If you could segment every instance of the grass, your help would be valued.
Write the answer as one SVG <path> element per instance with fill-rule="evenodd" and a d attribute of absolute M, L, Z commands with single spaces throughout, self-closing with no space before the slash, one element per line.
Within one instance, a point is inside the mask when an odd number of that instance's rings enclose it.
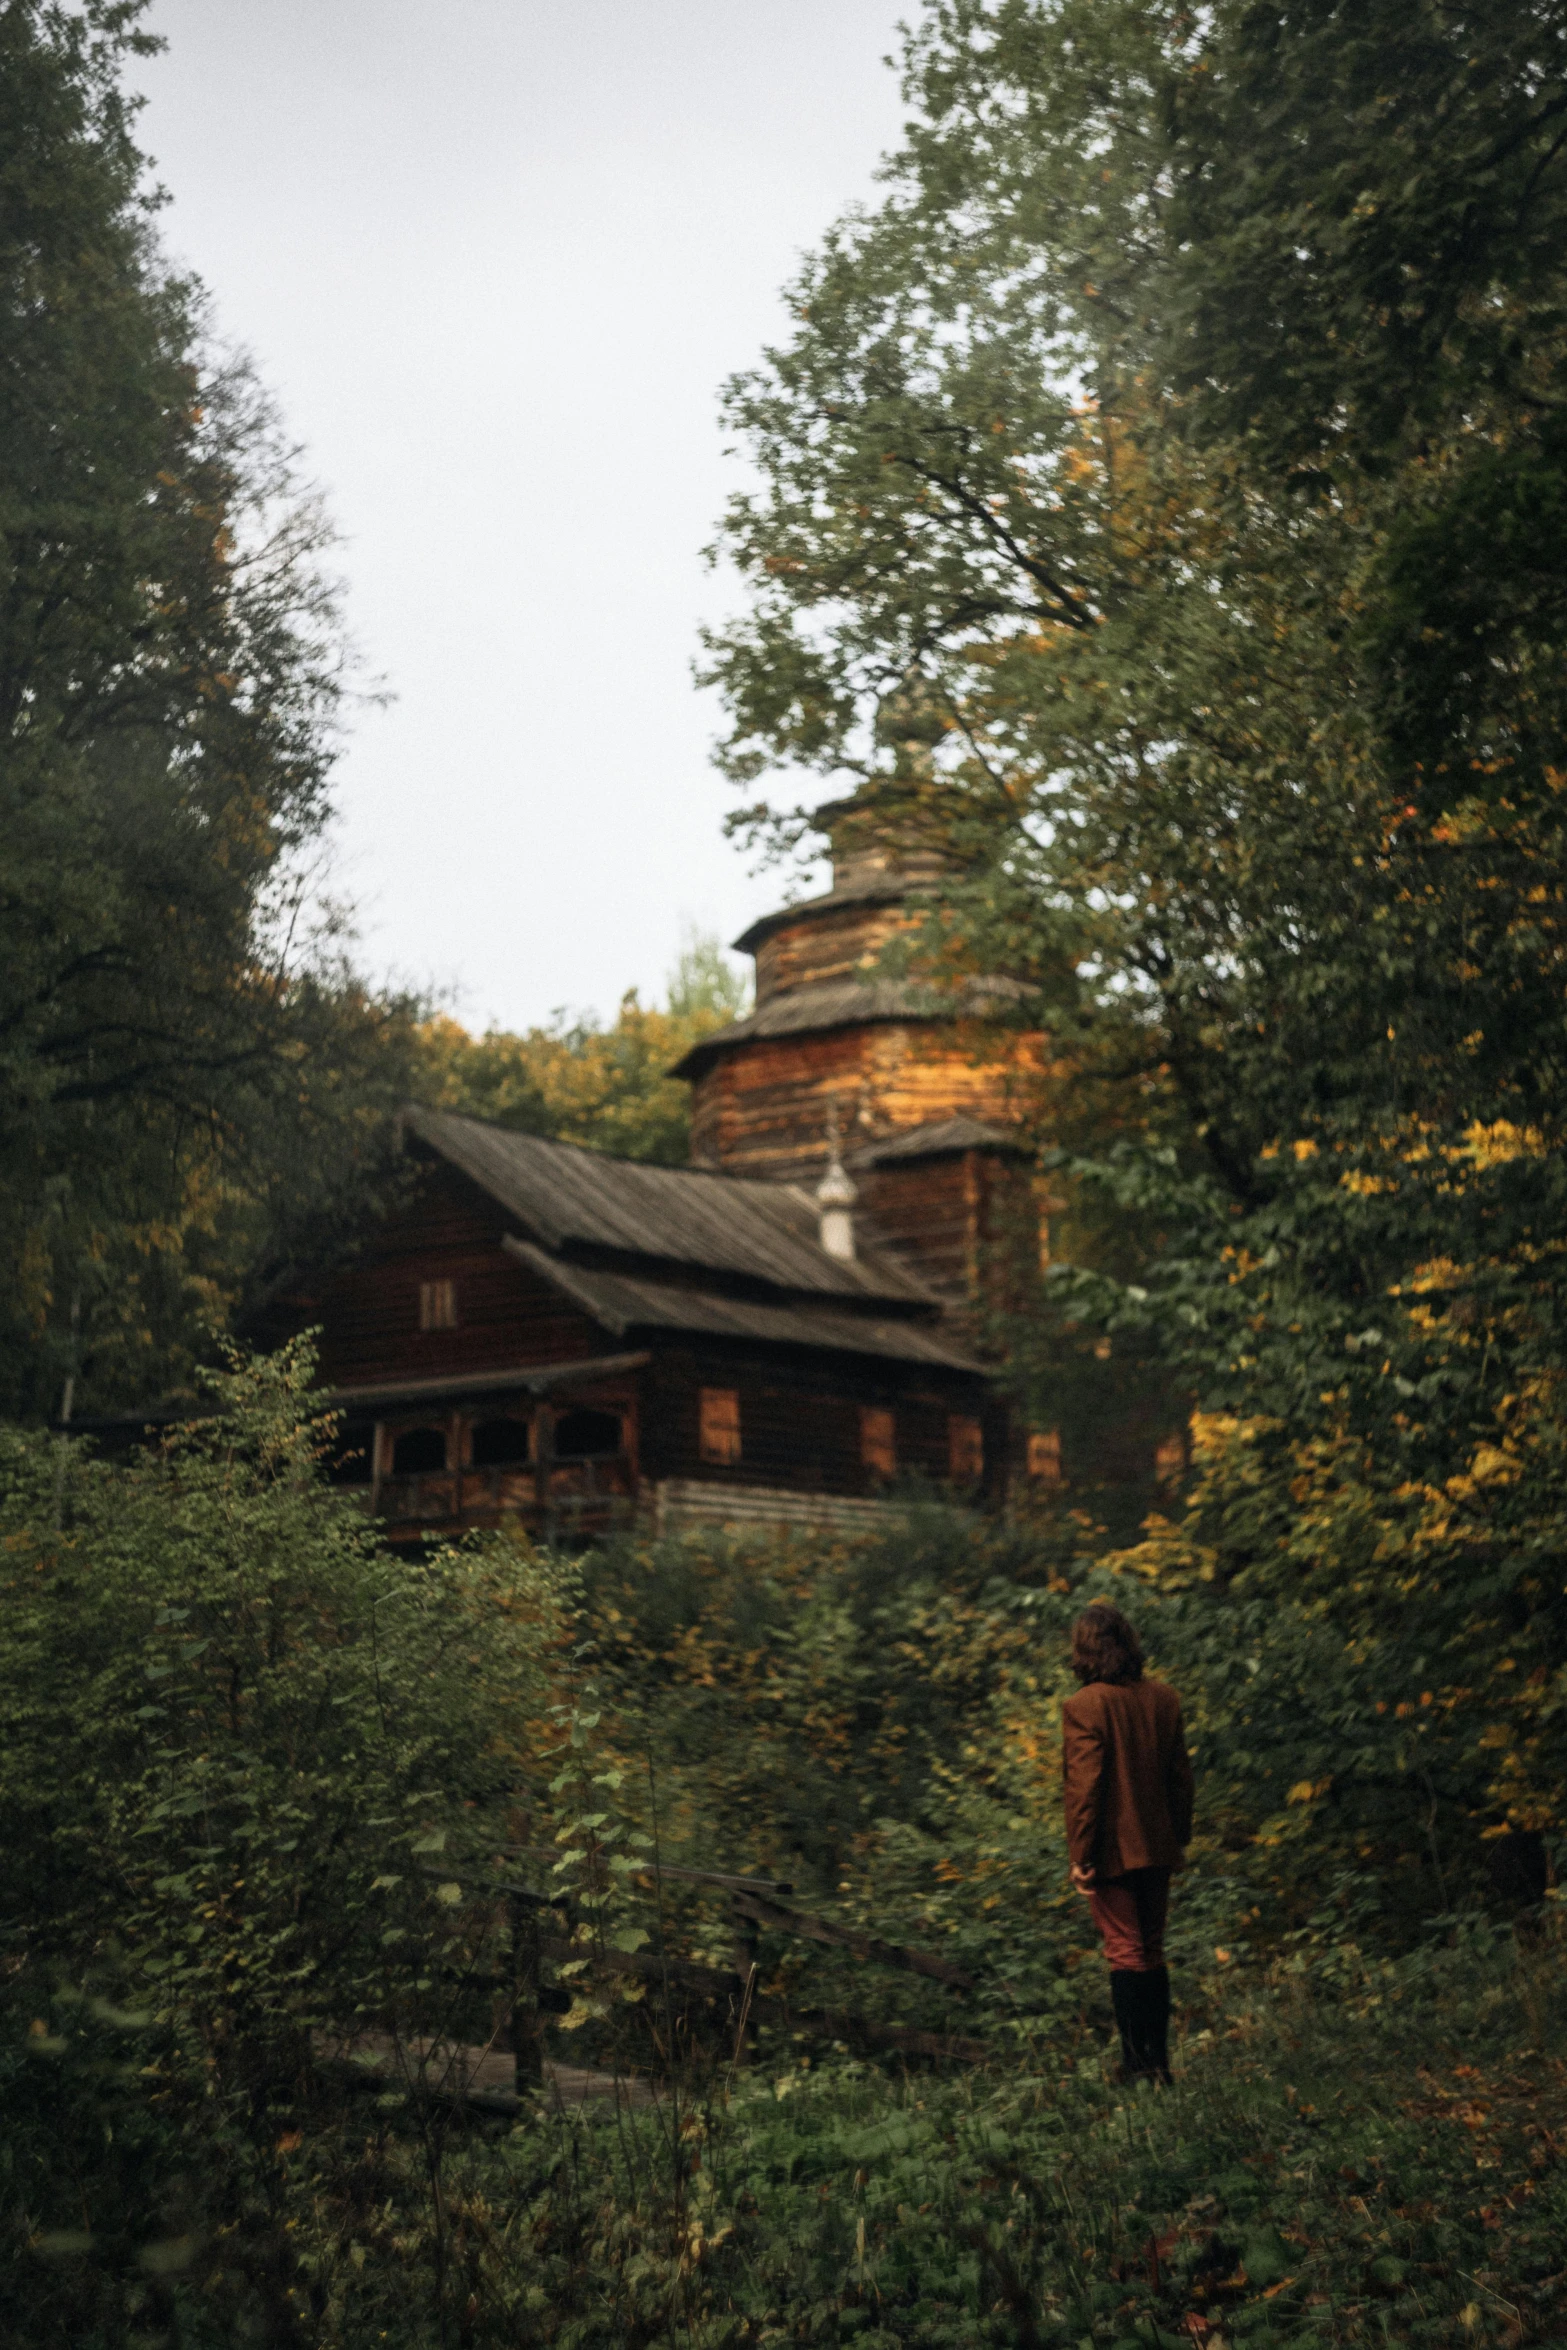
<path fill-rule="evenodd" d="M 1123 2090 L 1095 2033 L 1067 2034 L 1029 2071 L 892 2077 L 870 2066 L 764 2042 L 751 2066 L 729 2080 L 722 2069 L 650 2114 L 583 2113 L 457 2130 L 440 2148 L 440 2203 L 432 2197 L 429 2149 L 395 2105 L 327 2122 L 290 2158 L 287 2193 L 309 2341 L 324 2350 L 536 2343 L 572 2350 L 800 2343 L 953 2350 L 992 2344 L 1139 2350 L 1402 2342 L 1516 2346 L 1567 2337 L 1567 2038 L 1559 1992 L 1561 1940 L 1476 1930 L 1445 1951 L 1378 1966 L 1353 1954 L 1204 1985 L 1181 2045 L 1173 2091 Z"/>

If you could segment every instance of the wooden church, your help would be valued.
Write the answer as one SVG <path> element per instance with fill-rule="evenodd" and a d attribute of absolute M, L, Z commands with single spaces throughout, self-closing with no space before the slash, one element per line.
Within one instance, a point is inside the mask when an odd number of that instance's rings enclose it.
<path fill-rule="evenodd" d="M 852 800 L 823 813 L 834 856 L 830 890 L 757 922 L 736 945 L 756 957 L 755 1009 L 690 1052 L 677 1072 L 693 1086 L 692 1165 L 652 1167 L 415 1106 L 404 1113 L 404 1145 L 417 1173 L 412 1196 L 349 1264 L 289 1301 L 295 1320 L 322 1327 L 322 1376 L 346 1422 L 346 1468 L 395 1537 L 422 1538 L 513 1516 L 559 1540 L 588 1535 L 635 1515 L 660 1528 L 704 1522 L 860 1528 L 883 1517 L 892 1491 L 995 1495 L 1015 1466 L 1007 1411 L 983 1347 L 983 1302 L 998 1265 L 1038 1259 L 1039 1232 L 1029 1159 L 1018 1140 L 1012 1085 L 1038 1043 L 1007 1027 L 1008 983 L 978 981 L 956 995 L 888 974 L 884 949 L 920 921 L 944 869 Z M 1048 1440 L 1032 1468 L 1049 1474 Z"/>

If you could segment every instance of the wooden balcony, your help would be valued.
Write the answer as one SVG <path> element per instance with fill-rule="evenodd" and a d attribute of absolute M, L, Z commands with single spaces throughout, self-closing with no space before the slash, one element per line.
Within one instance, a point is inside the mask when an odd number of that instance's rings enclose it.
<path fill-rule="evenodd" d="M 538 1539 L 569 1546 L 574 1540 L 603 1534 L 630 1521 L 638 1500 L 635 1463 L 625 1452 L 576 1461 L 554 1461 L 545 1477 L 530 1463 L 426 1471 L 410 1475 L 388 1475 L 359 1489 L 365 1505 L 382 1521 L 392 1540 L 452 1535 L 513 1520 Z"/>

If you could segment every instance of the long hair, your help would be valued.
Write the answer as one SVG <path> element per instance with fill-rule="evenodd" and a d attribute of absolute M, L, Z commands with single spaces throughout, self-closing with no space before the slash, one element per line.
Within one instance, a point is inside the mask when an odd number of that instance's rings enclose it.
<path fill-rule="evenodd" d="M 1113 1684 L 1135 1683 L 1143 1677 L 1144 1655 L 1135 1629 L 1121 1611 L 1107 1602 L 1093 1602 L 1078 1616 L 1072 1631 L 1072 1666 L 1081 1683 L 1103 1682 Z"/>

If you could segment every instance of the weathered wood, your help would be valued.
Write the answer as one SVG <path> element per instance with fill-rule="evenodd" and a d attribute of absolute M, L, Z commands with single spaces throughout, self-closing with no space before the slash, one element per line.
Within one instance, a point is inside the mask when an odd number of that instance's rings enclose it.
<path fill-rule="evenodd" d="M 779 994 L 801 987 L 876 976 L 876 964 L 890 942 L 911 929 L 910 912 L 896 901 L 861 898 L 841 905 L 798 910 L 794 920 L 773 921 L 755 949 L 757 1004 L 765 1004 Z"/>
<path fill-rule="evenodd" d="M 896 1970 L 914 1973 L 965 1992 L 975 1988 L 975 1979 L 968 1972 L 930 1953 L 887 1943 L 831 1921 L 777 1905 L 751 1893 L 735 1896 L 734 1907 L 759 1924 L 804 1939 L 846 1948 L 861 1959 Z"/>
<path fill-rule="evenodd" d="M 533 1410 L 531 1441 L 534 1465 L 534 1503 L 537 1525 L 548 1534 L 552 1475 L 554 1463 L 554 1410 L 548 1401 L 540 1401 Z"/>
<path fill-rule="evenodd" d="M 759 1940 L 746 1895 L 731 1894 L 731 1913 L 734 1929 L 732 1960 L 742 1996 L 733 2061 L 741 2062 L 754 2038 L 755 1990 L 759 1964 Z"/>
<path fill-rule="evenodd" d="M 989 1385 L 965 1338 L 871 1234 L 851 1266 L 820 1250 L 812 1202 L 790 1186 L 722 1181 L 698 1171 L 644 1168 L 431 1113 L 409 1114 L 409 1148 L 417 1179 L 406 1202 L 366 1235 L 357 1257 L 277 1300 L 275 1331 L 322 1323 L 321 1378 L 349 1415 L 349 1446 L 380 1424 L 370 1457 L 341 1469 L 400 1542 L 517 1516 L 536 1532 L 576 1540 L 620 1526 L 671 1477 L 864 1499 L 879 1489 L 859 1443 L 860 1407 L 897 1414 L 897 1468 L 943 1484 L 948 1476 L 947 1414 L 981 1412 Z M 851 1076 L 862 1050 L 900 1094 L 893 1129 L 972 1105 L 978 1067 L 964 1022 L 933 1021 L 928 1067 L 914 1024 L 873 1024 L 843 1046 Z M 570 1379 L 572 1403 L 616 1412 L 625 1434 L 617 1460 L 586 1466 L 550 1458 L 556 1382 Z M 795 1058 L 807 1094 L 779 1111 L 808 1159 L 818 1152 L 826 1115 L 817 1057 L 833 1040 L 777 1036 L 759 1042 Z M 698 1399 L 704 1385 L 740 1394 L 741 1460 L 726 1467 L 702 1459 Z M 533 1459 L 472 1464 L 475 1425 L 494 1415 L 534 1419 Z M 392 1470 L 398 1441 L 426 1427 L 443 1432 L 440 1468 Z M 428 1328 L 422 1294 L 451 1295 L 454 1316 Z M 853 1085 L 839 1104 L 849 1143 L 861 1138 Z M 967 1224 L 941 1243 L 961 1257 L 971 1238 Z"/>
<path fill-rule="evenodd" d="M 327 1391 L 322 1400 L 330 1407 L 358 1412 L 381 1406 L 401 1408 L 451 1398 L 499 1401 L 559 1392 L 580 1400 L 575 1391 L 588 1384 L 639 1370 L 652 1359 L 646 1349 L 559 1363 L 521 1363 L 464 1375 L 441 1373 L 430 1379 L 410 1379 Z"/>
<path fill-rule="evenodd" d="M 505 1255 L 499 1242 L 515 1221 L 456 1170 L 433 1165 L 423 1169 L 414 1201 L 370 1234 L 354 1263 L 278 1301 L 273 1337 L 305 1320 L 322 1324 L 321 1379 L 331 1389 L 420 1381 L 437 1387 L 443 1375 L 470 1376 L 522 1362 L 534 1367 L 605 1355 L 604 1333 L 545 1282 Z M 428 1332 L 419 1328 L 419 1288 L 431 1280 L 450 1280 L 456 1289 L 457 1325 Z"/>
<path fill-rule="evenodd" d="M 738 1991 L 737 1978 L 732 1972 L 656 1953 L 624 1952 L 608 1947 L 583 1946 L 561 1939 L 540 1935 L 540 1956 L 558 1963 L 567 1960 L 585 1961 L 605 1972 L 654 1981 L 668 1981 L 714 1998 L 729 1999 Z"/>
<path fill-rule="evenodd" d="M 726 1483 L 865 1498 L 879 1490 L 861 1457 L 859 1406 L 866 1404 L 895 1410 L 899 1466 L 940 1483 L 948 1477 L 947 1413 L 981 1411 L 985 1390 L 970 1377 L 933 1366 L 916 1368 L 872 1361 L 818 1368 L 728 1356 L 695 1344 L 687 1351 L 672 1351 L 646 1376 L 643 1467 L 648 1482 L 691 1478 L 719 1490 Z M 741 1460 L 730 1470 L 715 1469 L 701 1459 L 699 1398 L 704 1385 L 733 1385 L 740 1394 Z"/>
<path fill-rule="evenodd" d="M 691 1148 L 695 1164 L 793 1182 L 821 1171 L 824 1164 L 829 1107 L 840 1103 L 846 1148 L 962 1114 L 1005 1125 L 1016 1117 L 1014 1066 L 1021 1054 L 1012 1033 L 975 1021 L 929 1019 L 925 1021 L 879 1021 L 801 1036 L 756 1037 L 737 1043 L 694 1081 Z"/>
<path fill-rule="evenodd" d="M 645 2076 L 607 2073 L 545 2061 L 532 2081 L 519 2074 L 510 2051 L 419 2039 L 404 2043 L 387 2034 L 370 2033 L 344 2038 L 313 2034 L 315 2061 L 353 2082 L 380 2089 L 390 2078 L 440 2100 L 495 2114 L 514 2115 L 523 2109 L 525 2095 L 538 2094 L 554 2109 L 604 2100 L 642 2108 L 654 2102 L 657 2086 Z"/>
<path fill-rule="evenodd" d="M 509 2006 L 507 2024 L 518 2084 L 526 2078 L 538 2083 L 543 2078 L 543 2053 L 541 2033 L 541 1945 L 539 1901 L 514 1889 L 508 1894 L 509 1952 Z"/>

